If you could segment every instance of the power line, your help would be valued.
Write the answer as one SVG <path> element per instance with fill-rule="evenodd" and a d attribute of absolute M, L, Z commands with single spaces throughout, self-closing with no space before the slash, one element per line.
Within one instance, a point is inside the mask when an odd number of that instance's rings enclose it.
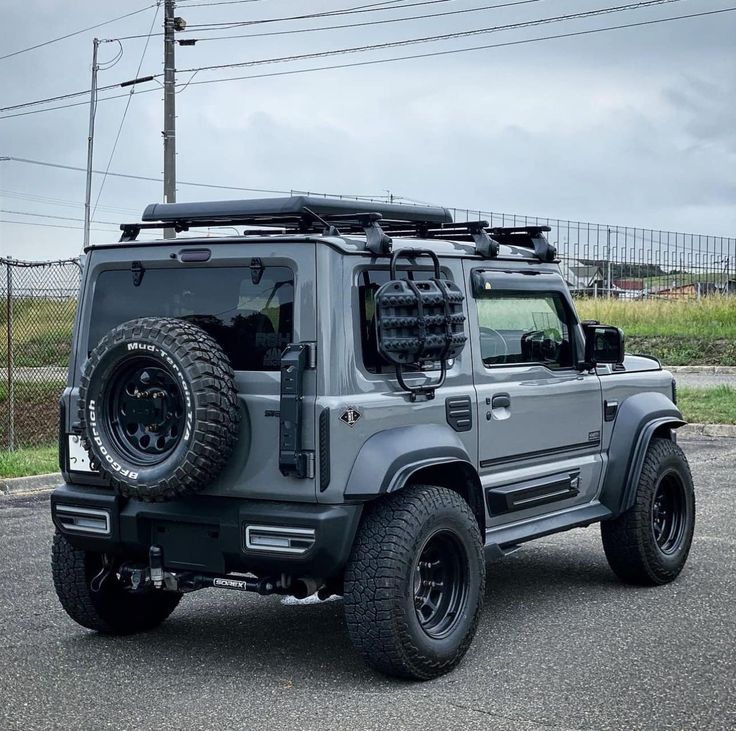
<path fill-rule="evenodd" d="M 182 7 L 188 8 L 195 7 L 206 7 L 222 5 L 238 4 L 258 2 L 263 0 L 221 0 L 216 2 L 206 3 L 191 3 L 191 0 L 178 0 L 178 3 L 188 3 Z"/>
<path fill-rule="evenodd" d="M 11 156 L 2 156 L 0 161 L 10 161 L 78 172 L 86 172 L 86 168 L 68 165 Z M 228 190 L 238 190 L 246 192 L 284 194 L 290 193 L 290 191 L 241 187 L 220 185 L 216 184 L 206 184 L 194 182 L 189 182 L 178 180 L 178 184 L 198 187 L 223 189 Z M 113 172 L 108 172 L 108 176 L 128 179 L 161 183 L 162 178 L 130 174 L 126 174 Z M 96 174 L 102 174 L 102 170 L 92 170 Z"/>
<path fill-rule="evenodd" d="M 58 216 L 54 215 L 12 210 L 6 209 L 0 209 L 0 213 L 26 216 L 69 221 L 82 222 L 85 220 L 74 217 Z M 93 223 L 103 224 L 116 226 L 120 222 L 94 220 Z"/>
<path fill-rule="evenodd" d="M 37 109 L 0 116 L 0 120 L 13 118 L 51 111 L 60 110 L 80 106 L 89 106 L 89 100 L 75 102 L 67 104 Z M 117 99 L 128 98 L 130 94 L 127 93 L 98 98 L 97 102 Z M 158 88 L 142 89 L 137 92 L 138 95 L 159 90 Z M 79 95 L 83 95 L 81 92 Z"/>
<path fill-rule="evenodd" d="M 0 60 L 2 60 L 22 54 L 66 39 L 109 24 L 132 16 L 143 12 L 155 6 L 153 4 L 140 9 L 126 14 L 82 29 L 41 43 L 0 56 Z"/>
<path fill-rule="evenodd" d="M 241 4 L 246 3 L 259 2 L 263 0 L 221 0 L 214 2 L 192 2 L 192 0 L 178 0 L 179 3 L 188 3 L 182 7 L 188 8 L 197 7 L 209 7 L 223 5 Z M 405 0 L 384 0 L 384 2 L 376 3 L 357 7 L 371 7 L 375 5 L 387 5 L 395 3 L 402 3 L 407 1 Z"/>
<path fill-rule="evenodd" d="M 12 224 L 29 226 L 57 228 L 75 230 L 79 231 L 84 229 L 81 227 L 73 226 L 62 224 L 56 224 L 36 222 L 21 221 L 17 221 L 5 219 L 0 219 L 0 224 Z M 117 231 L 114 229 L 104 229 L 96 228 L 91 230 L 106 232 Z"/>
<path fill-rule="evenodd" d="M 0 112 L 4 112 L 56 101 L 60 101 L 90 94 L 90 89 L 86 89 L 77 92 L 73 92 L 33 101 L 18 104 L 0 108 Z M 120 83 L 106 85 L 98 88 L 98 92 L 120 87 Z M 156 75 L 160 76 L 161 74 Z"/>
<path fill-rule="evenodd" d="M 284 35 L 288 35 L 354 28 L 399 23 L 414 20 L 424 20 L 433 18 L 480 12 L 501 8 L 540 2 L 544 0 L 513 0 L 513 1 L 473 8 L 409 16 L 404 17 L 328 26 L 322 26 L 315 28 L 305 28 L 257 33 L 229 35 L 200 38 L 196 39 L 197 43 L 232 39 L 268 37 Z"/>
<path fill-rule="evenodd" d="M 191 24 L 187 26 L 190 32 L 194 30 L 214 30 L 219 28 L 226 29 L 230 28 L 271 23 L 282 22 L 348 15 L 399 10 L 415 7 L 451 2 L 453 0 L 420 0 L 406 4 L 386 6 L 386 3 L 376 3 L 369 5 L 352 6 L 352 7 L 299 15 L 241 21 L 234 21 L 215 23 Z"/>
<path fill-rule="evenodd" d="M 396 57 L 314 67 L 310 68 L 280 71 L 242 76 L 210 79 L 190 82 L 193 86 L 207 84 L 295 75 L 331 70 L 335 70 L 392 63 L 402 61 L 438 57 L 490 49 L 501 48 L 567 38 L 571 38 L 612 31 L 648 26 L 663 23 L 715 15 L 736 11 L 736 6 L 728 8 L 630 23 L 585 30 L 498 43 L 475 46 L 465 48 L 406 55 Z"/>
<path fill-rule="evenodd" d="M 288 190 L 282 189 L 266 189 L 203 183 L 177 180 L 177 185 L 205 188 L 282 195 L 291 195 L 297 192 L 293 189 Z M 86 172 L 86 168 L 68 165 L 11 156 L 0 156 L 0 162 L 8 161 L 79 172 Z M 108 176 L 161 183 L 163 179 L 147 176 L 109 172 Z M 356 199 L 374 199 L 382 197 L 375 195 L 356 195 L 321 193 L 315 193 L 315 195 Z M 93 170 L 94 173 L 99 174 L 100 170 Z"/>
<path fill-rule="evenodd" d="M 716 15 L 734 11 L 736 6 L 722 9 L 681 15 L 585 30 L 491 44 L 486 44 L 457 49 L 430 52 L 419 54 L 411 54 L 388 58 L 313 67 L 232 77 L 208 79 L 199 81 L 190 81 L 182 86 L 222 83 L 234 81 L 297 75 L 322 71 L 337 70 L 443 56 L 514 46 L 567 38 L 579 37 L 591 34 L 641 27 L 676 21 Z M 87 102 L 78 102 L 65 105 L 1 116 L 0 120 L 38 113 L 63 109 L 87 104 Z M 98 101 L 104 101 L 127 97 L 127 94 L 102 97 Z M 139 94 L 157 90 L 155 89 L 145 89 L 138 92 Z M 70 96 L 79 96 L 90 92 L 85 91 Z M 107 90 L 120 85 L 112 85 L 101 89 Z"/>
<path fill-rule="evenodd" d="M 207 66 L 195 68 L 177 70 L 183 73 L 189 73 L 212 70 L 249 67 L 269 64 L 328 57 L 432 42 L 436 42 L 534 26 L 615 13 L 683 1 L 681 0 L 647 0 L 628 4 L 589 11 L 485 28 L 468 30 L 447 34 L 423 37 L 350 48 L 328 50 L 322 52 Z M 0 113 L 51 102 L 74 98 L 89 93 L 88 89 L 47 98 L 0 108 Z M 119 87 L 120 83 L 98 87 L 98 92 L 104 91 Z M 162 74 L 151 75 L 150 79 L 159 78 Z M 444 0 L 427 0 L 431 2 L 446 1 Z"/>
<path fill-rule="evenodd" d="M 79 208 L 80 204 L 78 200 L 51 197 L 6 189 L 0 189 L 0 201 L 4 198 L 9 198 L 47 205 L 66 207 Z M 102 205 L 98 209 L 112 213 L 120 213 L 137 215 L 139 213 L 137 209 Z"/>
<path fill-rule="evenodd" d="M 399 10 L 429 3 L 423 2 L 413 2 L 406 5 L 393 5 L 397 3 L 406 3 L 410 0 L 384 0 L 384 2 L 374 3 L 342 9 L 338 9 L 324 13 L 318 13 L 296 16 L 288 16 L 248 21 L 231 21 L 222 23 L 223 26 L 230 26 L 233 22 L 236 28 L 243 25 L 291 21 L 296 20 L 318 18 L 332 15 L 337 16 L 345 14 L 349 14 L 378 6 L 385 6 L 392 5 L 392 7 L 378 7 L 377 10 Z M 204 24 L 192 26 L 200 32 L 210 32 L 222 29 L 218 27 L 204 27 L 204 25 L 211 25 L 215 26 L 218 24 Z M 219 4 L 237 4 L 241 2 L 251 2 L 257 0 L 232 0 L 226 3 L 206 3 L 207 6 Z M 119 36 L 119 40 L 130 40 L 144 38 L 144 35 Z M 434 2 L 450 2 L 454 0 L 430 0 L 430 4 Z M 203 5 L 186 5 L 185 8 L 205 6 Z M 192 32 L 191 28 L 180 31 L 182 33 Z M 153 36 L 162 36 L 164 33 L 157 33 Z"/>
<path fill-rule="evenodd" d="M 321 58 L 421 44 L 439 42 L 508 30 L 512 30 L 585 18 L 595 17 L 679 2 L 683 0 L 646 0 L 627 4 L 588 11 L 483 28 L 479 28 L 438 35 L 414 38 L 356 47 L 330 50 L 312 53 L 215 65 L 178 70 L 183 73 L 246 67 Z"/>
<path fill-rule="evenodd" d="M 110 166 L 113 160 L 117 147 L 136 86 L 132 84 L 117 132 L 96 198 L 92 213 L 93 217 L 96 210 L 105 185 Z M 152 33 L 161 5 L 161 0 L 158 0 L 143 51 L 135 75 L 137 79 L 140 75 L 141 69 L 147 52 Z"/>

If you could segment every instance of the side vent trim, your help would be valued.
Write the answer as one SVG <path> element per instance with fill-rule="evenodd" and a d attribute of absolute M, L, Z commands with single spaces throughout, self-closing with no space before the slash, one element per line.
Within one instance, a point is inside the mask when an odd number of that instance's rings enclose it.
<path fill-rule="evenodd" d="M 462 397 L 450 397 L 445 400 L 446 415 L 446 419 L 449 425 L 457 432 L 466 432 L 472 430 L 472 405 L 470 396 Z"/>

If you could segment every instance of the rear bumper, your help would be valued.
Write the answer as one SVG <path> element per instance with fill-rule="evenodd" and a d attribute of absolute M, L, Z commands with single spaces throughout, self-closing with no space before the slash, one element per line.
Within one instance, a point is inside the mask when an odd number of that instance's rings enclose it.
<path fill-rule="evenodd" d="M 233 571 L 252 572 L 260 576 L 272 576 L 285 573 L 293 577 L 332 578 L 340 575 L 347 561 L 362 511 L 362 505 L 324 505 L 262 501 L 195 495 L 164 503 L 147 503 L 122 498 L 110 492 L 65 484 L 53 491 L 51 498 L 52 518 L 57 530 L 65 534 L 72 544 L 82 549 L 116 554 L 131 559 L 146 560 L 151 545 L 162 546 L 165 568 L 172 571 L 192 571 L 222 575 Z M 301 553 L 254 545 L 254 525 L 256 530 L 269 529 L 277 535 L 289 528 L 314 538 Z"/>

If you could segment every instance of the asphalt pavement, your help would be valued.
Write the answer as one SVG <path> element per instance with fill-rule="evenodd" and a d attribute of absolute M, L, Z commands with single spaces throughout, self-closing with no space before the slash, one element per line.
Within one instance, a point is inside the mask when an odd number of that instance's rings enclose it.
<path fill-rule="evenodd" d="M 707 729 L 713 731 L 736 729 L 736 439 L 683 441 L 694 471 L 698 500 L 698 521 L 693 549 L 686 569 L 674 584 L 657 588 L 632 588 L 620 584 L 607 567 L 596 526 L 543 539 L 490 566 L 486 604 L 475 641 L 464 662 L 455 672 L 430 683 L 410 683 L 383 677 L 366 668 L 351 647 L 343 623 L 341 601 L 287 605 L 278 600 L 209 589 L 186 597 L 169 621 L 151 633 L 124 638 L 100 637 L 72 623 L 57 604 L 48 569 L 52 528 L 48 513 L 48 495 L 0 497 L 0 729 L 352 729 L 492 729 L 496 731 Z"/>

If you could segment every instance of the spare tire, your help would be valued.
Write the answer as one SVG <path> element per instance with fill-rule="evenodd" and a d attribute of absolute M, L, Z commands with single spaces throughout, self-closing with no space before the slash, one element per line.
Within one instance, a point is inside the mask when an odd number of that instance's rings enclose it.
<path fill-rule="evenodd" d="M 185 321 L 169 318 L 142 318 L 123 323 L 110 331 L 92 351 L 85 365 L 80 385 L 79 415 L 84 438 L 93 460 L 119 494 L 148 501 L 163 501 L 204 488 L 219 474 L 231 455 L 238 432 L 239 411 L 233 370 L 227 356 L 217 342 L 202 329 Z"/>

